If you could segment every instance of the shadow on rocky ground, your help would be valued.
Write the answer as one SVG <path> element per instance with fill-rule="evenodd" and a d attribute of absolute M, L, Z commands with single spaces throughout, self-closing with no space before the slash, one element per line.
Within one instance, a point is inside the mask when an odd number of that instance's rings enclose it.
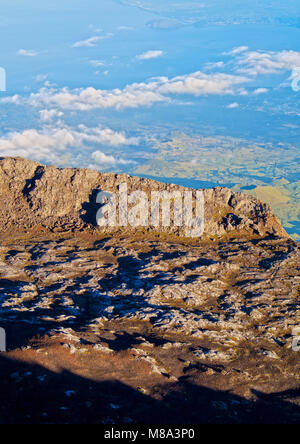
<path fill-rule="evenodd" d="M 84 378 L 62 369 L 58 374 L 37 365 L 32 365 L 0 356 L 0 390 L 1 394 L 0 423 L 4 424 L 27 423 L 36 424 L 41 423 L 98 424 L 149 424 L 153 423 L 166 424 L 245 423 L 298 423 L 300 418 L 300 408 L 285 399 L 299 396 L 299 390 L 291 390 L 287 392 L 268 394 L 255 392 L 257 400 L 253 402 L 228 393 L 224 391 L 218 391 L 195 385 L 183 381 L 175 385 L 170 384 L 161 389 L 161 393 L 165 393 L 160 400 L 154 399 L 116 380 L 96 381 Z"/>
<path fill-rule="evenodd" d="M 300 423 L 299 361 L 297 353 L 291 349 L 292 330 L 299 323 L 299 246 L 288 240 L 269 238 L 252 241 L 216 242 L 193 244 L 166 242 L 152 238 L 76 237 L 63 235 L 4 241 L 0 246 L 0 325 L 7 330 L 7 353 L 0 354 L 0 422 L 5 423 L 175 423 Z"/>

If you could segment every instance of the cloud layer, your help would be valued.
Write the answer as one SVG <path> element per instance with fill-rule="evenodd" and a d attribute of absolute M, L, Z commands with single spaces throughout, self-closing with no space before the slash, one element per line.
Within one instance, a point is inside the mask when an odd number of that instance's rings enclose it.
<path fill-rule="evenodd" d="M 265 51 L 250 51 L 247 46 L 239 46 L 226 53 L 232 59 L 228 62 L 221 62 L 206 64 L 203 71 L 199 71 L 171 78 L 165 77 L 157 77 L 144 82 L 130 84 L 121 89 L 117 88 L 110 90 L 98 89 L 91 87 L 72 90 L 68 88 L 57 88 L 45 87 L 25 98 L 17 95 L 2 99 L 2 103 L 21 103 L 42 108 L 56 108 L 60 110 L 71 110 L 88 111 L 96 109 L 114 109 L 119 110 L 127 108 L 134 108 L 150 106 L 157 103 L 171 102 L 176 95 L 204 96 L 213 95 L 247 95 L 246 85 L 259 75 L 277 74 L 283 71 L 292 71 L 300 66 L 300 52 L 292 51 L 269 52 Z M 141 54 L 138 58 L 144 60 L 160 56 L 163 52 L 158 49 Z M 73 46 L 94 46 L 99 39 L 104 37 L 95 36 L 84 41 L 78 42 Z M 216 72 L 205 73 L 207 69 L 212 70 L 227 69 L 231 69 L 232 73 Z M 103 66 L 103 60 L 94 60 L 90 62 L 96 66 Z M 268 92 L 263 88 L 258 88 L 254 91 L 256 95 Z"/>
<path fill-rule="evenodd" d="M 19 156 L 45 162 L 51 162 L 59 164 L 63 155 L 72 153 L 74 149 L 80 149 L 81 153 L 86 151 L 87 160 L 92 149 L 100 145 L 115 147 L 127 145 L 138 145 L 138 138 L 127 138 L 123 132 L 116 132 L 108 128 L 97 127 L 93 128 L 88 128 L 82 124 L 75 128 L 64 126 L 58 127 L 44 127 L 40 130 L 34 129 L 28 129 L 21 132 L 11 132 L 5 137 L 0 139 L 0 151 L 2 156 Z M 102 152 L 102 160 L 106 168 L 108 164 L 115 164 L 119 162 L 112 156 L 108 156 Z M 100 167 L 100 155 L 98 154 L 97 163 Z M 98 149 L 97 153 L 101 153 Z"/>
<path fill-rule="evenodd" d="M 246 96 L 250 93 L 254 96 L 268 93 L 269 89 L 260 87 L 253 90 L 246 89 L 247 85 L 259 76 L 289 72 L 292 79 L 293 74 L 300 66 L 300 52 L 292 51 L 252 51 L 246 46 L 239 46 L 224 54 L 230 57 L 230 61 L 220 61 L 204 65 L 204 70 L 169 78 L 165 76 L 152 78 L 144 82 L 129 84 L 125 87 L 108 90 L 92 87 L 76 89 L 59 88 L 48 83 L 38 91 L 27 96 L 16 95 L 1 99 L 0 102 L 35 107 L 39 114 L 39 124 L 42 128 L 11 132 L 0 139 L 0 154 L 5 155 L 16 155 L 59 164 L 61 158 L 66 154 L 71 157 L 81 155 L 85 162 L 93 162 L 87 165 L 99 168 L 129 162 L 110 153 L 105 153 L 99 146 L 116 147 L 139 144 L 139 139 L 126 136 L 124 132 L 117 132 L 107 128 L 99 127 L 89 128 L 83 125 L 75 127 L 67 126 L 62 120 L 67 111 L 90 111 L 98 109 L 112 109 L 121 110 L 130 108 L 147 107 L 160 103 L 172 103 L 177 96 L 231 96 L 227 109 L 239 109 L 238 96 Z M 77 43 L 73 47 L 94 47 L 99 40 L 106 37 L 95 36 Z M 141 54 L 138 58 L 144 60 L 159 57 L 164 53 L 158 49 Z M 34 57 L 33 51 L 19 50 L 20 55 Z M 96 59 L 89 62 L 94 66 L 103 66 L 104 62 Z"/>
<path fill-rule="evenodd" d="M 2 103 L 8 102 L 17 104 L 21 103 L 37 107 L 87 111 L 95 109 L 104 109 L 113 108 L 119 110 L 126 108 L 136 108 L 144 106 L 150 106 L 156 103 L 163 102 L 170 102 L 174 95 L 191 95 L 196 97 L 203 95 L 224 95 L 245 94 L 245 90 L 241 85 L 246 83 L 250 80 L 246 76 L 218 73 L 208 74 L 198 71 L 187 75 L 179 76 L 170 79 L 167 77 L 160 77 L 152 79 L 148 82 L 136 83 L 131 84 L 122 89 L 105 90 L 89 87 L 84 89 L 70 90 L 67 88 L 58 89 L 54 88 L 42 88 L 36 93 L 32 93 L 28 98 L 23 98 L 17 95 L 8 98 L 2 99 Z"/>

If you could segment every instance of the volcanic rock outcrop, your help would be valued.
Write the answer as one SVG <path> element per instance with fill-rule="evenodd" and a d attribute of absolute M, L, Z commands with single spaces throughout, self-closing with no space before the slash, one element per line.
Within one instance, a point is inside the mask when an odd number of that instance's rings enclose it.
<path fill-rule="evenodd" d="M 92 170 L 71 168 L 61 169 L 51 166 L 45 166 L 35 162 L 19 158 L 1 158 L 0 163 L 0 206 L 1 210 L 0 227 L 1 232 L 12 230 L 16 232 L 30 230 L 41 231 L 68 231 L 85 230 L 96 226 L 96 216 L 99 206 L 96 202 L 97 191 L 115 192 L 117 199 L 117 214 L 119 210 L 118 189 L 119 184 L 126 183 L 129 194 L 134 191 L 144 191 L 150 200 L 152 191 L 179 191 L 183 193 L 188 189 L 179 186 L 157 182 L 153 180 L 129 176 L 125 174 L 101 173 Z M 225 236 L 236 237 L 262 236 L 271 234 L 283 237 L 287 236 L 279 221 L 273 214 L 269 206 L 245 194 L 235 193 L 228 189 L 222 187 L 204 190 L 204 238 Z M 170 232 L 181 236 L 185 235 L 184 227 L 174 226 L 172 211 L 170 227 L 163 227 L 161 219 L 158 227 L 152 227 L 150 223 L 146 231 Z M 136 233 L 136 229 L 128 225 L 120 230 Z"/>

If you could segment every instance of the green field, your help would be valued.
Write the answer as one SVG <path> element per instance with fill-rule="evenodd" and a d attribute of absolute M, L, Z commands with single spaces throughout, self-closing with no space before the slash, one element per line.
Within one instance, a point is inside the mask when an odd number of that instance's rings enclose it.
<path fill-rule="evenodd" d="M 133 172 L 139 175 L 166 179 L 189 186 L 192 180 L 198 181 L 209 186 L 227 186 L 236 191 L 242 191 L 250 194 L 271 205 L 275 213 L 281 220 L 288 233 L 296 240 L 300 240 L 300 162 L 299 148 L 288 144 L 254 143 L 250 141 L 228 137 L 206 137 L 199 135 L 190 136 L 183 133 L 174 133 L 170 140 L 154 145 L 155 153 L 152 160 L 147 160 L 136 168 Z"/>

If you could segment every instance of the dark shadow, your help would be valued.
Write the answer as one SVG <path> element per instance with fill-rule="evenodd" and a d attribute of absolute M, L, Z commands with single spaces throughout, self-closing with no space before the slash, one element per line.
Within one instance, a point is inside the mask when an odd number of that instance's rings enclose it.
<path fill-rule="evenodd" d="M 253 239 L 249 241 L 254 245 L 257 245 L 263 243 L 267 241 L 272 241 L 281 239 L 280 237 L 273 234 L 268 234 L 267 236 L 261 237 L 257 239 Z M 288 239 L 284 241 L 290 243 L 295 244 L 295 240 L 294 242 L 292 239 Z"/>
<path fill-rule="evenodd" d="M 187 252 L 183 251 L 182 251 L 162 252 L 161 250 L 155 247 L 149 252 L 145 253 L 140 253 L 139 256 L 140 259 L 145 260 L 152 258 L 159 257 L 160 255 L 162 261 L 166 260 L 170 260 L 180 258 L 187 255 Z"/>
<path fill-rule="evenodd" d="M 26 198 L 31 208 L 32 204 L 30 198 L 30 194 L 31 192 L 35 187 L 37 181 L 41 179 L 45 172 L 45 167 L 43 166 L 38 166 L 36 169 L 34 174 L 32 178 L 31 179 L 27 179 L 24 187 L 22 192 L 24 197 Z"/>
<path fill-rule="evenodd" d="M 142 338 L 140 333 L 134 333 L 130 334 L 124 331 L 120 333 L 114 333 L 115 338 L 113 339 L 102 338 L 102 341 L 107 344 L 109 348 L 115 351 L 127 350 L 131 348 L 135 347 L 140 344 L 142 344 L 146 341 L 154 345 L 155 347 L 165 345 L 163 344 L 169 343 L 169 341 L 159 337 L 151 336 L 143 333 Z"/>
<path fill-rule="evenodd" d="M 47 253 L 47 246 L 51 243 L 50 239 L 49 241 L 41 241 L 36 245 L 35 245 L 27 251 L 31 254 L 31 260 L 35 261 L 43 257 L 44 254 Z M 59 243 L 59 241 L 63 241 L 66 239 L 61 239 L 63 240 L 58 240 L 57 243 Z"/>
<path fill-rule="evenodd" d="M 226 229 L 229 227 L 237 228 L 239 226 L 243 219 L 236 215 L 232 213 L 228 213 L 227 215 L 223 217 L 222 222 L 221 222 L 225 229 Z"/>
<path fill-rule="evenodd" d="M 111 237 L 106 237 L 102 239 L 94 242 L 94 248 L 90 250 L 92 251 L 96 249 L 103 248 L 103 245 L 110 240 L 111 240 Z"/>
<path fill-rule="evenodd" d="M 80 217 L 85 223 L 91 225 L 95 227 L 97 226 L 96 216 L 97 212 L 101 205 L 97 203 L 96 204 L 96 200 L 97 194 L 102 190 L 98 189 L 93 189 L 89 197 L 89 202 L 84 202 L 82 205 L 82 209 L 84 212 Z"/>
<path fill-rule="evenodd" d="M 184 271 L 185 269 L 190 270 L 194 270 L 198 268 L 199 267 L 205 266 L 209 266 L 218 262 L 210 259 L 203 258 L 199 258 L 199 259 L 190 262 L 186 264 L 181 265 L 183 266 L 175 267 L 176 268 L 172 269 L 172 272 L 180 271 Z"/>
<path fill-rule="evenodd" d="M 277 262 L 282 261 L 287 258 L 288 255 L 290 251 L 286 252 L 287 251 L 276 251 L 272 257 L 264 259 L 259 262 L 259 267 L 264 268 L 262 269 L 268 270 Z"/>
<path fill-rule="evenodd" d="M 118 333 L 114 333 L 115 339 L 111 340 L 107 339 L 103 339 L 103 343 L 104 341 L 109 347 L 111 349 L 115 351 L 127 350 L 135 346 L 144 342 L 142 339 L 139 339 L 141 335 L 136 333 L 130 334 L 124 331 L 120 334 Z"/>
<path fill-rule="evenodd" d="M 99 285 L 102 289 L 109 290 L 115 289 L 124 283 L 129 283 L 133 284 L 133 288 L 139 289 L 142 288 L 146 290 L 152 289 L 157 285 L 175 284 L 179 281 L 176 276 L 170 276 L 171 273 L 181 272 L 185 270 L 193 270 L 198 267 L 207 266 L 217 262 L 203 257 L 185 264 L 183 266 L 171 268 L 169 272 L 161 271 L 156 272 L 155 276 L 149 277 L 147 276 L 147 272 L 144 272 L 144 277 L 140 278 L 138 273 L 143 272 L 144 267 L 151 261 L 152 256 L 152 252 L 148 253 L 141 253 L 136 257 L 130 255 L 118 258 L 118 266 L 116 274 L 103 279 L 99 281 Z M 198 279 L 199 275 L 188 275 L 183 281 L 182 279 L 181 284 L 190 283 Z"/>
<path fill-rule="evenodd" d="M 298 424 L 300 419 L 300 407 L 288 400 L 299 394 L 299 390 L 267 395 L 256 391 L 257 401 L 251 401 L 232 394 L 226 391 L 218 391 L 193 384 L 186 379 L 179 382 L 156 387 L 157 399 L 145 395 L 136 389 L 116 380 L 93 381 L 63 370 L 59 373 L 54 373 L 43 367 L 9 359 L 0 354 L 0 391 L 1 395 L 0 412 L 0 424 L 7 424 Z M 196 370 L 201 372 L 206 370 L 201 368 Z"/>

